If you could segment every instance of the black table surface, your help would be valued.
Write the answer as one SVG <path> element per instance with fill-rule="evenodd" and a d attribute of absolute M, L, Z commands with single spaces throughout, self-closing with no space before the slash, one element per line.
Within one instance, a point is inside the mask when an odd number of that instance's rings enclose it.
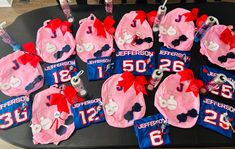
<path fill-rule="evenodd" d="M 138 145 L 133 127 L 123 129 L 111 127 L 106 123 L 95 124 L 83 129 L 76 131 L 68 140 L 64 141 L 57 146 L 52 144 L 48 145 L 34 145 L 32 141 L 32 134 L 28 122 L 22 125 L 8 130 L 0 131 L 0 138 L 12 144 L 26 148 L 50 148 L 54 147 L 69 148 L 74 148 L 109 147 L 137 147 Z M 21 44 L 31 41 L 35 41 L 37 31 L 42 25 L 43 21 L 50 19 L 57 18 L 65 19 L 62 11 L 57 5 L 52 7 L 42 8 L 24 14 L 18 17 L 13 24 L 7 27 L 8 32 L 13 36 L 16 41 Z M 192 146 L 196 147 L 221 146 L 235 146 L 235 136 L 233 139 L 229 139 L 212 131 L 195 124 L 194 128 L 186 129 L 177 128 L 170 126 L 170 132 L 171 144 L 165 147 L 188 147 Z M 230 25 L 235 25 L 235 20 L 233 16 L 235 13 L 235 3 L 208 3 L 206 4 L 171 4 L 167 5 L 168 11 L 178 7 L 186 8 L 190 10 L 195 7 L 199 7 L 200 13 L 205 13 L 209 15 L 216 16 L 219 20 L 221 24 Z M 98 5 L 80 5 L 78 6 L 72 6 L 73 15 L 75 16 L 75 22 L 73 26 L 73 34 L 75 35 L 79 25 L 78 21 L 83 18 L 88 17 L 90 13 L 95 14 L 99 19 L 103 20 L 105 16 L 104 6 Z M 142 9 L 147 12 L 158 8 L 159 5 L 123 5 L 114 5 L 114 19 L 118 22 L 124 14 L 130 11 Z M 198 77 L 199 67 L 204 64 L 215 67 L 219 67 L 212 64 L 206 58 L 199 53 L 200 45 L 195 43 L 191 51 L 192 58 L 191 67 L 194 71 L 195 75 Z M 100 91 L 103 81 L 88 81 L 87 78 L 86 64 L 82 62 L 78 57 L 77 61 L 79 68 L 85 70 L 85 75 L 82 76 L 84 83 L 88 90 L 89 94 L 95 97 L 100 97 Z M 146 116 L 157 114 L 158 112 L 154 105 L 154 97 L 155 91 L 151 92 L 148 92 L 148 96 L 145 97 L 146 105 Z M 0 41 L 0 58 L 12 52 L 11 48 Z M 157 33 L 155 36 L 154 49 L 158 52 L 161 45 L 158 41 Z M 0 101 L 9 98 L 0 92 Z M 36 93 L 46 88 L 48 88 L 45 85 L 43 88 L 30 95 L 32 100 Z M 208 95 L 215 99 L 221 102 L 221 98 L 216 97 L 212 95 Z M 223 102 L 235 105 L 230 101 L 223 100 Z M 234 71 L 229 71 L 234 74 Z"/>

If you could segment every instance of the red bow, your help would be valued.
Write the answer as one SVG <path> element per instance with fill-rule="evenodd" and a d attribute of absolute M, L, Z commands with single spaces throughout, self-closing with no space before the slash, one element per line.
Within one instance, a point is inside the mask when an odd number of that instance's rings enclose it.
<path fill-rule="evenodd" d="M 139 19 L 141 23 L 142 24 L 145 20 L 147 18 L 150 25 L 151 27 L 153 25 L 155 18 L 157 15 L 157 11 L 152 11 L 146 14 L 144 11 L 140 10 L 138 10 L 137 12 L 136 10 L 137 16 L 133 19 L 135 20 Z"/>
<path fill-rule="evenodd" d="M 141 92 L 145 94 L 146 96 L 147 94 L 145 87 L 145 84 L 148 84 L 147 81 L 144 76 L 139 76 L 135 77 L 132 73 L 128 72 L 125 72 L 120 76 L 124 79 L 120 81 L 119 81 L 117 85 L 118 86 L 123 87 L 124 93 L 134 84 L 134 88 L 136 92 L 136 96 L 137 95 Z"/>
<path fill-rule="evenodd" d="M 79 102 L 83 102 L 84 100 L 84 99 L 78 96 L 76 90 L 75 91 L 74 87 L 70 86 L 66 86 L 64 90 L 63 89 L 64 94 L 66 97 L 69 103 L 73 105 L 74 104 Z"/>
<path fill-rule="evenodd" d="M 103 23 L 98 19 L 96 17 L 94 24 L 94 26 L 97 30 L 97 36 L 104 36 L 102 37 L 106 38 L 106 31 L 110 34 L 112 35 L 115 31 L 115 28 L 113 26 L 115 23 L 115 21 L 112 17 L 108 16 L 107 16 L 104 21 Z"/>
<path fill-rule="evenodd" d="M 230 45 L 230 49 L 231 49 L 235 48 L 235 35 L 233 35 L 233 32 L 228 28 L 227 28 L 221 33 L 220 38 L 220 40 L 224 42 L 225 44 L 229 44 Z"/>
<path fill-rule="evenodd" d="M 187 69 L 186 68 L 182 71 L 177 73 L 181 76 L 180 82 L 189 80 L 190 82 L 190 83 L 187 89 L 186 88 L 186 92 L 191 92 L 191 90 L 196 97 L 197 97 L 199 93 L 199 90 L 202 86 L 203 88 L 203 82 L 200 80 L 194 78 L 194 75 L 192 71 L 193 70 Z"/>
<path fill-rule="evenodd" d="M 64 112 L 69 114 L 69 110 L 66 98 L 63 94 L 57 93 L 53 93 L 55 94 L 51 94 L 50 97 L 50 105 L 57 105 L 57 109 L 60 113 Z"/>
<path fill-rule="evenodd" d="M 18 60 L 17 58 L 18 62 L 24 65 L 27 65 L 25 64 L 30 63 L 35 69 L 37 66 L 37 65 L 41 60 L 42 59 L 38 56 L 37 56 L 35 47 L 33 42 L 28 42 L 30 43 L 27 43 L 23 45 L 22 44 L 23 49 L 27 52 L 25 53 L 19 57 L 18 56 Z"/>
<path fill-rule="evenodd" d="M 57 105 L 57 108 L 60 113 L 65 112 L 69 114 L 69 108 L 67 102 L 67 100 L 70 104 L 74 104 L 79 102 L 83 102 L 84 100 L 84 99 L 78 96 L 76 90 L 75 91 L 74 87 L 70 86 L 66 86 L 63 90 L 64 95 L 59 93 L 55 93 L 50 95 L 50 105 Z"/>
<path fill-rule="evenodd" d="M 51 29 L 53 33 L 57 30 L 56 29 L 60 27 L 61 30 L 63 35 L 68 31 L 68 32 L 72 32 L 70 28 L 72 25 L 70 22 L 66 21 L 62 22 L 60 19 L 56 18 L 57 19 L 50 20 L 50 21 L 46 26 L 46 27 Z"/>
<path fill-rule="evenodd" d="M 185 16 L 186 20 L 185 18 L 185 22 L 195 21 L 196 19 L 196 24 L 197 28 L 200 28 L 204 22 L 205 22 L 208 17 L 206 14 L 201 15 L 198 19 L 198 17 L 199 9 L 197 8 L 193 8 L 192 11 L 184 14 L 182 15 Z"/>

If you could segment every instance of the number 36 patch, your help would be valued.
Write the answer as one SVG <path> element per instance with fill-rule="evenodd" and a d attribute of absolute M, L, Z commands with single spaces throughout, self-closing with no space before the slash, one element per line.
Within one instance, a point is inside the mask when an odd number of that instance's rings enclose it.
<path fill-rule="evenodd" d="M 11 98 L 2 102 L 0 102 L 0 130 L 2 129 L 6 129 L 18 126 L 24 123 L 29 121 L 31 118 L 32 112 L 32 108 L 31 103 L 28 96 L 21 96 L 17 97 Z"/>
<path fill-rule="evenodd" d="M 206 97 L 202 97 L 200 101 L 201 101 L 200 106 L 201 104 L 200 111 L 198 121 L 197 123 L 202 126 L 206 128 L 210 129 L 219 133 L 227 137 L 232 138 L 232 128 L 235 124 L 235 108 L 232 106 L 221 103 Z"/>
<path fill-rule="evenodd" d="M 165 47 L 161 47 L 158 57 L 158 68 L 161 69 L 165 68 L 165 71 L 172 72 L 178 72 L 184 70 L 184 68 L 189 68 L 190 66 L 190 53 L 186 51 L 179 51 L 172 49 L 170 49 Z"/>
<path fill-rule="evenodd" d="M 155 68 L 155 52 L 151 50 L 140 50 L 136 51 L 124 50 L 119 50 L 116 52 L 115 65 L 115 73 L 119 74 L 125 72 L 123 71 L 128 71 L 133 73 L 135 75 L 151 75 Z"/>
<path fill-rule="evenodd" d="M 45 64 L 43 67 L 44 71 L 45 83 L 46 85 L 50 86 L 54 84 L 58 84 L 70 81 L 72 77 L 76 75 L 79 70 L 78 70 L 75 59 L 73 59 L 69 58 L 71 59 L 54 64 Z"/>

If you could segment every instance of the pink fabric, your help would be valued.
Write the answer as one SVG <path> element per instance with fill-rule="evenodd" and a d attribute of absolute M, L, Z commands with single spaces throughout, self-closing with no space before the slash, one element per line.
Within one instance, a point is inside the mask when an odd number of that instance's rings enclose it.
<path fill-rule="evenodd" d="M 48 63 L 55 63 L 63 61 L 70 57 L 73 53 L 75 48 L 75 41 L 73 35 L 69 32 L 67 32 L 63 35 L 59 27 L 58 29 L 57 27 L 56 32 L 57 37 L 55 38 L 51 38 L 53 35 L 52 30 L 46 27 L 46 22 L 49 22 L 49 20 L 48 20 L 44 22 L 44 26 L 43 26 L 38 30 L 37 34 L 36 45 L 37 49 L 37 53 L 43 60 L 44 61 Z M 63 55 L 61 58 L 57 59 L 53 56 L 56 52 L 63 50 L 61 49 L 67 45 L 71 46 L 69 47 L 71 48 L 69 52 L 65 53 L 63 53 Z M 52 50 L 53 49 L 55 50 Z"/>
<path fill-rule="evenodd" d="M 200 53 L 206 56 L 210 62 L 224 68 L 228 70 L 235 70 L 235 59 L 228 59 L 227 62 L 221 63 L 218 59 L 218 57 L 227 55 L 227 53 L 231 52 L 235 53 L 235 48 L 234 48 L 230 50 L 230 46 L 222 41 L 220 39 L 220 34 L 228 27 L 224 25 L 214 25 L 214 26 L 210 28 L 210 29 L 205 35 L 202 39 L 200 44 L 201 46 Z M 217 48 L 214 47 L 217 46 Z M 207 44 L 208 43 L 210 44 Z M 211 49 L 213 50 L 210 50 Z"/>
<path fill-rule="evenodd" d="M 47 97 L 54 93 L 60 93 L 60 89 L 59 89 L 52 86 L 51 87 L 36 94 L 34 98 L 33 104 L 32 115 L 32 121 L 31 119 L 32 124 L 31 127 L 36 124 L 40 124 L 40 118 L 42 117 L 50 119 L 53 122 L 55 118 L 54 115 L 55 112 L 57 112 L 57 106 L 55 105 L 47 106 L 47 103 L 49 103 L 49 101 Z M 51 129 L 46 130 L 42 130 L 38 133 L 34 133 L 33 136 L 33 140 L 34 144 L 46 144 L 53 143 L 57 145 L 59 143 L 64 140 L 68 139 L 74 131 L 75 129 L 74 123 L 65 127 L 67 127 L 67 129 L 66 133 L 61 136 L 57 134 L 56 133 L 56 122 L 52 127 Z M 69 115 L 72 115 L 71 110 L 69 114 L 68 114 L 64 112 L 61 113 L 61 117 L 62 119 L 66 119 Z M 64 121 L 59 119 L 58 123 L 58 127 L 64 124 Z M 68 102 L 68 106 L 70 106 L 69 104 Z"/>
<path fill-rule="evenodd" d="M 177 8 L 167 13 L 165 17 L 162 20 L 160 25 L 159 42 L 163 42 L 165 44 L 163 45 L 177 50 L 184 51 L 190 51 L 191 47 L 193 46 L 194 38 L 195 27 L 193 21 L 187 22 L 185 22 L 185 18 L 183 15 L 180 22 L 176 22 L 175 20 L 179 19 L 179 15 L 180 17 L 181 15 L 189 12 L 191 12 L 187 10 L 182 8 Z M 181 35 L 185 35 L 188 38 L 187 41 L 180 42 L 180 45 L 175 47 L 171 44 L 172 41 L 179 38 Z M 167 32 L 168 30 L 168 34 Z"/>
<path fill-rule="evenodd" d="M 181 92 L 177 91 L 177 87 L 181 86 L 180 85 L 180 80 L 181 76 L 177 74 L 173 74 L 169 76 L 160 84 L 160 85 L 155 95 L 155 99 L 154 104 L 155 106 L 162 115 L 167 119 L 168 119 L 168 123 L 174 126 L 182 128 L 190 128 L 194 126 L 196 122 L 198 117 L 194 118 L 187 116 L 187 121 L 185 122 L 181 122 L 177 119 L 177 115 L 183 113 L 187 114 L 186 113 L 193 108 L 197 110 L 198 114 L 199 112 L 199 107 L 200 105 L 199 96 L 197 97 L 191 92 L 186 92 L 186 88 L 187 89 L 190 82 L 186 81 L 182 82 L 184 84 L 183 91 L 184 92 Z M 161 97 L 166 100 L 167 100 L 171 97 L 169 96 L 173 96 L 177 103 L 176 109 L 172 110 L 171 110 L 166 107 L 162 107 L 160 104 L 160 97 Z"/>
<path fill-rule="evenodd" d="M 105 116 L 107 123 L 111 126 L 120 128 L 124 128 L 129 127 L 133 125 L 134 120 L 142 118 L 145 114 L 146 108 L 145 102 L 142 92 L 137 95 L 134 89 L 134 85 L 132 85 L 124 94 L 124 90 L 119 91 L 116 86 L 118 82 L 118 81 L 122 80 L 121 75 L 122 74 L 117 74 L 110 77 L 110 78 L 105 81 L 102 87 L 102 91 L 101 95 L 103 104 L 104 106 Z M 142 107 L 140 112 L 133 112 L 134 118 L 134 119 L 128 122 L 124 117 L 124 116 L 127 112 L 132 110 L 133 105 L 138 102 Z M 118 106 L 118 110 L 112 115 L 107 115 L 105 105 L 109 103 L 109 102 L 110 97 L 114 102 L 116 102 Z"/>
<path fill-rule="evenodd" d="M 44 77 L 43 72 L 40 64 L 38 64 L 36 68 L 35 68 L 28 63 L 25 65 L 18 63 L 19 64 L 19 68 L 15 70 L 12 68 L 17 66 L 12 62 L 18 59 L 18 57 L 22 56 L 24 53 L 24 52 L 19 50 L 15 52 L 8 55 L 4 57 L 0 60 L 0 65 L 2 66 L 0 69 L 0 90 L 6 95 L 11 96 L 28 95 L 33 92 L 37 90 L 43 86 L 44 79 L 43 79 L 38 83 L 34 86 L 34 88 L 28 91 L 25 88 L 27 85 L 34 81 L 35 78 L 40 75 Z M 3 86 L 10 85 L 12 86 L 7 89 L 3 89 Z"/>
<path fill-rule="evenodd" d="M 96 18 L 92 13 L 90 16 L 79 21 L 80 26 L 78 30 L 77 31 L 75 41 L 76 39 L 76 46 L 77 54 L 80 58 L 82 61 L 87 62 L 88 58 L 89 59 L 95 58 L 93 54 L 97 51 L 102 49 L 101 48 L 106 44 L 107 44 L 110 46 L 109 50 L 102 52 L 102 57 L 109 56 L 114 52 L 113 45 L 113 38 L 106 30 L 106 38 L 102 36 L 97 36 L 97 31 L 95 27 L 93 26 Z M 88 47 L 89 50 L 86 50 L 86 45 L 91 45 L 89 49 Z M 91 33 L 89 29 L 89 28 L 91 28 Z M 93 20 L 91 19 L 93 16 Z"/>
<path fill-rule="evenodd" d="M 124 39 L 125 36 L 124 35 L 125 31 L 133 39 L 135 38 L 136 34 L 139 34 L 141 39 L 143 39 L 147 37 L 151 37 L 153 41 L 153 37 L 152 29 L 146 19 L 141 25 L 140 19 L 139 21 L 137 18 L 136 27 L 132 27 L 131 24 L 133 24 L 133 21 L 137 15 L 136 11 L 132 11 L 130 12 L 125 14 L 120 21 L 116 29 L 115 36 L 115 41 L 117 45 L 120 50 L 147 50 L 149 49 L 153 46 L 153 42 L 148 43 L 146 42 L 143 43 L 139 45 L 137 45 L 134 43 L 128 43 L 120 44 L 119 42 L 120 38 L 123 39 Z"/>

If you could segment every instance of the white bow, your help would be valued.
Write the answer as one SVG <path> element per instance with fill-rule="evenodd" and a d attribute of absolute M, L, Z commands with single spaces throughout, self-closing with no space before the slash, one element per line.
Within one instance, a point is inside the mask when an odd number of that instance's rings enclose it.
<path fill-rule="evenodd" d="M 12 76 L 11 77 L 9 83 L 1 83 L 0 81 L 0 89 L 3 90 L 7 90 L 11 88 L 16 88 L 20 86 L 21 84 L 21 80 L 19 78 Z"/>
<path fill-rule="evenodd" d="M 161 34 L 172 36 L 176 35 L 177 32 L 175 28 L 171 26 L 167 29 L 165 27 L 161 26 L 159 28 L 160 35 Z"/>
<path fill-rule="evenodd" d="M 204 46 L 209 50 L 213 52 L 218 50 L 219 48 L 219 46 L 216 42 L 212 41 L 209 42 L 205 40 L 204 42 Z"/>
<path fill-rule="evenodd" d="M 76 47 L 76 51 L 80 53 L 80 52 L 84 52 L 84 51 L 88 52 L 92 50 L 93 50 L 94 46 L 92 43 L 83 43 L 82 45 L 78 45 L 77 43 Z"/>
<path fill-rule="evenodd" d="M 51 120 L 48 118 L 41 117 L 40 120 L 40 124 L 31 124 L 30 126 L 32 129 L 32 133 L 35 134 L 41 132 L 41 130 L 49 130 L 52 124 L 52 120 Z"/>
<path fill-rule="evenodd" d="M 175 110 L 177 107 L 177 103 L 175 99 L 174 100 L 174 96 L 170 96 L 170 98 L 168 100 L 164 99 L 160 96 L 159 99 L 159 103 L 162 108 L 168 108 L 170 110 Z"/>
<path fill-rule="evenodd" d="M 112 115 L 116 112 L 117 112 L 118 108 L 118 104 L 115 102 L 110 98 L 109 101 L 109 103 L 105 105 L 105 107 L 107 115 L 111 116 Z"/>
<path fill-rule="evenodd" d="M 125 44 L 130 44 L 133 40 L 133 39 L 132 35 L 131 35 L 126 32 L 124 32 L 124 36 L 123 40 L 120 36 L 118 39 L 117 43 L 122 45 Z"/>

